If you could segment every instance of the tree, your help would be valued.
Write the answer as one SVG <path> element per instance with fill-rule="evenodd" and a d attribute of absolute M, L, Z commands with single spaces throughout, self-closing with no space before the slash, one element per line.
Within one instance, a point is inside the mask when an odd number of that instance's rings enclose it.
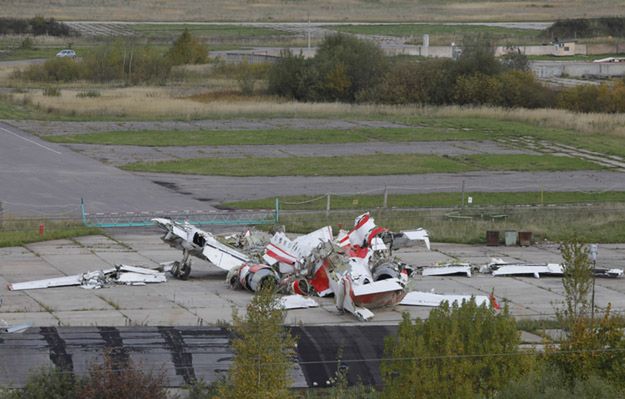
<path fill-rule="evenodd" d="M 355 101 L 360 93 L 365 91 L 381 82 L 388 67 L 387 61 L 381 49 L 374 43 L 343 34 L 339 34 L 326 37 L 320 45 L 312 64 L 317 71 L 319 82 L 317 86 L 317 97 L 322 100 L 334 100 L 351 102 Z"/>
<path fill-rule="evenodd" d="M 523 355 L 519 350 L 520 337 L 514 319 L 508 314 L 507 306 L 499 313 L 484 305 L 478 306 L 473 299 L 460 305 L 456 303 L 450 306 L 446 303 L 431 311 L 428 319 L 424 321 L 417 319 L 413 324 L 405 313 L 396 337 L 389 337 L 385 343 L 385 360 L 381 367 L 384 389 L 382 396 L 386 398 L 428 398 L 432 397 L 459 398 L 472 398 L 476 395 L 491 395 L 513 378 L 517 377 L 526 371 L 531 365 L 531 354 Z"/>
<path fill-rule="evenodd" d="M 172 65 L 193 64 L 202 64 L 208 62 L 208 48 L 196 38 L 186 29 L 185 29 L 183 33 L 178 37 L 167 53 L 167 57 Z"/>
<path fill-rule="evenodd" d="M 289 371 L 292 365 L 291 360 L 294 353 L 295 340 L 284 326 L 285 311 L 279 304 L 273 285 L 265 285 L 257 292 L 248 306 L 245 318 L 241 318 L 235 310 L 233 314 L 233 332 L 235 336 L 232 344 L 235 354 L 234 360 L 229 373 L 229 382 L 222 387 L 221 397 L 241 399 L 252 398 L 289 398 Z"/>
<path fill-rule="evenodd" d="M 625 336 L 622 329 L 622 319 L 611 315 L 611 307 L 609 303 L 603 317 L 596 321 L 591 316 L 591 302 L 590 297 L 593 279 L 588 248 L 581 242 L 574 241 L 561 244 L 561 250 L 565 268 L 563 283 L 565 298 L 564 308 L 556 311 L 564 333 L 558 347 L 551 345 L 547 347 L 547 351 L 549 363 L 561 371 L 569 387 L 574 385 L 576 380 L 586 380 L 596 377 L 610 381 L 620 388 L 625 388 Z"/>
<path fill-rule="evenodd" d="M 268 74 L 268 93 L 280 96 L 290 98 L 301 101 L 312 100 L 314 88 L 318 80 L 316 72 L 310 61 L 305 59 L 302 55 L 295 55 L 289 50 L 283 50 L 279 59 L 270 68 Z"/>

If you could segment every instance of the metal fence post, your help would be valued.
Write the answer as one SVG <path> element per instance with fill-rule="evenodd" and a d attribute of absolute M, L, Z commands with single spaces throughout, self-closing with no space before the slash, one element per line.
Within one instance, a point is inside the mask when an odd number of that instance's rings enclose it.
<path fill-rule="evenodd" d="M 386 185 L 384 188 L 383 204 L 383 208 L 387 208 L 388 206 L 388 189 Z"/>
<path fill-rule="evenodd" d="M 83 225 L 87 226 L 88 225 L 86 215 L 85 209 L 84 198 L 81 197 L 81 216 Z"/>
<path fill-rule="evenodd" d="M 277 224 L 279 223 L 280 207 L 279 197 L 276 197 L 275 200 L 275 211 L 274 215 L 275 223 Z"/>
<path fill-rule="evenodd" d="M 329 193 L 327 193 L 326 210 L 326 217 L 329 217 L 331 205 L 331 194 Z"/>

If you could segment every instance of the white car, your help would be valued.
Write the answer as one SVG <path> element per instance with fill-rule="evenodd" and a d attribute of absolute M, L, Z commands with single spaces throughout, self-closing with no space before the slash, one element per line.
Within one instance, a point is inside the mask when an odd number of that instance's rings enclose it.
<path fill-rule="evenodd" d="M 56 57 L 64 57 L 75 58 L 76 56 L 76 52 L 73 50 L 67 49 L 63 49 L 65 50 L 62 50 L 56 54 Z"/>

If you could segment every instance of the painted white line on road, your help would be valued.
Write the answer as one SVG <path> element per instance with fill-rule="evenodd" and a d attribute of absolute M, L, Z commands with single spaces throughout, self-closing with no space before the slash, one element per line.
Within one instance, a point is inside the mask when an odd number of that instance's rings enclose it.
<path fill-rule="evenodd" d="M 51 148 L 41 144 L 35 141 L 22 136 L 9 130 L 2 127 L 0 127 L 0 130 L 13 135 L 19 138 L 29 142 L 38 146 L 45 149 L 55 153 L 59 155 L 62 155 L 62 153 Z"/>

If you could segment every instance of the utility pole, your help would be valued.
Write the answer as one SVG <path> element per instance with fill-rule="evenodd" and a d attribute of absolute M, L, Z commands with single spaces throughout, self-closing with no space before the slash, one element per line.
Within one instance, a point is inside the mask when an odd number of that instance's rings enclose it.
<path fill-rule="evenodd" d="M 590 244 L 589 251 L 590 257 L 593 263 L 593 268 L 592 272 L 593 276 L 592 293 L 591 302 L 591 322 L 594 329 L 594 322 L 595 300 L 595 280 L 596 280 L 595 276 L 596 262 L 598 251 L 598 244 Z"/>
<path fill-rule="evenodd" d="M 307 41 L 308 49 L 312 48 L 311 47 L 311 25 L 310 16 L 310 12 L 308 12 L 308 18 L 307 37 Z"/>

